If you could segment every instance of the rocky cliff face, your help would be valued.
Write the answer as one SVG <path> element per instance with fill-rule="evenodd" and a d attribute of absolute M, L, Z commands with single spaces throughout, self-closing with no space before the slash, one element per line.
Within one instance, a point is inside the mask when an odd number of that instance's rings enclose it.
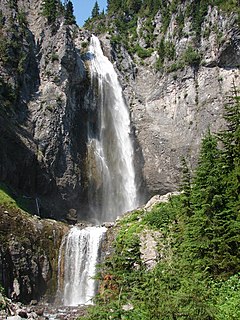
<path fill-rule="evenodd" d="M 89 79 L 85 53 L 88 42 L 89 33 L 72 26 L 65 25 L 63 19 L 59 18 L 53 25 L 49 25 L 41 13 L 41 2 L 35 0 L 27 1 L 10 1 L 1 0 L 1 30 L 0 93 L 2 106 L 0 112 L 0 179 L 16 191 L 39 202 L 41 215 L 62 218 L 69 212 L 77 212 L 80 219 L 87 219 L 87 184 L 86 159 L 87 123 L 89 119 L 88 101 L 92 90 Z M 209 127 L 214 132 L 224 125 L 222 118 L 224 100 L 231 90 L 233 81 L 239 86 L 239 32 L 234 14 L 228 15 L 214 7 L 209 7 L 197 39 L 191 18 L 186 14 L 188 1 L 183 1 L 172 15 L 168 26 L 163 33 L 164 17 L 160 11 L 151 22 L 152 42 L 152 52 L 143 59 L 135 53 L 130 54 L 122 44 L 114 44 L 106 34 L 101 36 L 105 51 L 115 64 L 131 111 L 136 154 L 135 162 L 138 171 L 139 187 L 144 195 L 145 189 L 148 197 L 157 193 L 163 194 L 177 189 L 180 175 L 180 160 L 183 155 L 188 159 L 191 166 L 195 166 L 201 138 Z M 138 18 L 136 41 L 144 51 L 149 49 L 146 24 L 150 24 L 147 18 Z M 167 49 L 171 59 L 167 57 L 163 58 L 159 46 L 163 38 Z M 179 23 L 180 15 L 184 19 L 180 29 Z M 197 57 L 191 52 L 192 48 L 197 49 Z M 169 47 L 174 49 L 174 54 L 169 51 Z M 32 208 L 36 214 L 36 208 Z"/>
<path fill-rule="evenodd" d="M 47 294 L 47 296 L 50 301 L 54 299 L 55 293 L 57 288 L 58 256 L 59 249 L 63 235 L 68 231 L 68 227 L 62 223 L 51 220 L 40 220 L 35 216 L 31 216 L 19 210 L 10 207 L 0 206 L 0 212 L 1 216 L 0 225 L 0 279 L 1 283 L 5 289 L 6 294 L 15 301 L 20 301 L 28 303 L 32 300 L 39 300 L 43 294 Z"/>
<path fill-rule="evenodd" d="M 223 105 L 230 94 L 234 83 L 239 89 L 240 81 L 240 31 L 236 22 L 236 14 L 229 15 L 214 7 L 209 6 L 201 27 L 201 33 L 197 36 L 193 26 L 192 17 L 188 17 L 186 11 L 190 2 L 184 0 L 171 17 L 168 28 L 164 31 L 163 17 L 160 11 L 151 23 L 153 38 L 151 55 L 143 60 L 136 54 L 129 54 L 123 45 L 114 43 L 111 52 L 109 35 L 102 38 L 109 56 L 116 61 L 116 66 L 130 107 L 136 140 L 138 144 L 136 151 L 138 155 L 138 167 L 143 167 L 143 174 L 149 195 L 166 193 L 178 189 L 181 164 L 181 157 L 185 157 L 191 168 L 195 166 L 202 137 L 209 128 L 214 133 L 224 126 L 223 116 Z M 137 26 L 137 42 L 143 50 L 149 50 L 149 45 L 146 41 L 147 18 L 139 18 Z M 180 33 L 179 19 L 180 13 L 183 20 L 182 28 Z M 165 48 L 161 46 L 161 42 L 165 44 Z M 173 48 L 171 52 L 167 47 Z M 191 55 L 194 51 L 195 56 Z"/>
<path fill-rule="evenodd" d="M 80 32 L 76 26 L 68 27 L 61 18 L 53 25 L 48 25 L 46 20 L 41 14 L 41 1 L 1 1 L 2 14 L 1 35 L 1 42 L 7 41 L 6 46 L 2 48 L 6 58 L 1 60 L 1 89 L 3 104 L 0 115 L 0 147 L 1 151 L 0 170 L 0 179 L 17 191 L 32 198 L 38 198 L 42 215 L 60 218 L 65 216 L 69 209 L 80 209 L 84 192 L 84 171 L 87 112 L 84 108 L 84 98 L 88 85 L 87 71 L 82 58 L 83 51 L 81 45 L 88 35 Z"/>

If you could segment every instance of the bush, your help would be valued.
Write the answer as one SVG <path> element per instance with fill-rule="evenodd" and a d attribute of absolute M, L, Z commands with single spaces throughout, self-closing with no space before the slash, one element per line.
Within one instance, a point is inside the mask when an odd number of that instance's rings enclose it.
<path fill-rule="evenodd" d="M 143 59 L 144 59 L 151 56 L 151 55 L 153 51 L 153 49 L 152 48 L 146 49 L 142 48 L 138 43 L 135 47 L 136 52 L 139 57 Z"/>
<path fill-rule="evenodd" d="M 189 46 L 185 52 L 183 56 L 183 59 L 186 65 L 194 66 L 198 66 L 199 65 L 201 60 L 201 56 L 193 47 Z"/>
<path fill-rule="evenodd" d="M 227 281 L 213 283 L 213 304 L 216 309 L 216 320 L 236 320 L 240 319 L 240 310 L 239 306 L 240 296 L 240 274 L 236 274 L 228 279 Z"/>
<path fill-rule="evenodd" d="M 58 54 L 57 54 L 53 52 L 51 55 L 51 62 L 58 61 L 59 61 L 59 57 Z"/>

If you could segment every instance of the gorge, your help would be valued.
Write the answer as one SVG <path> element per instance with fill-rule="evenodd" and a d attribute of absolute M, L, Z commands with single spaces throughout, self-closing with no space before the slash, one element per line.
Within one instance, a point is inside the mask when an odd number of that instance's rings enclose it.
<path fill-rule="evenodd" d="M 79 28 L 66 14 L 66 2 L 55 1 L 57 15 L 52 20 L 41 8 L 50 1 L 0 0 L 0 238 L 0 281 L 8 297 L 27 304 L 34 300 L 52 303 L 57 291 L 61 287 L 61 303 L 68 305 L 89 304 L 97 283 L 93 281 L 85 292 L 75 291 L 78 282 L 95 273 L 94 266 L 101 256 L 97 248 L 103 246 L 103 255 L 106 264 L 99 287 L 102 306 L 113 301 L 112 310 L 122 317 L 126 316 L 150 320 L 149 310 L 156 310 L 149 300 L 142 298 L 147 309 L 138 310 L 141 290 L 134 285 L 140 281 L 147 288 L 161 292 L 150 272 L 146 274 L 142 251 L 149 251 L 163 270 L 155 269 L 156 277 L 163 287 L 169 281 L 160 275 L 171 272 L 161 261 L 169 260 L 174 272 L 178 262 L 174 238 L 183 239 L 183 246 L 179 245 L 179 257 L 184 251 L 184 239 L 192 238 L 187 243 L 195 243 L 194 232 L 185 226 L 186 221 L 199 218 L 200 214 L 183 219 L 182 203 L 178 202 L 178 213 L 171 215 L 166 207 L 160 223 L 157 219 L 162 211 L 158 208 L 152 216 L 145 207 L 131 216 L 123 214 L 143 205 L 153 196 L 158 200 L 165 194 L 179 190 L 183 157 L 190 177 L 189 189 L 194 188 L 191 180 L 199 161 L 202 139 L 208 132 L 215 134 L 226 129 L 225 106 L 240 86 L 240 33 L 237 1 L 161 1 L 109 1 L 108 12 L 89 19 L 84 28 Z M 234 200 L 235 192 L 226 191 L 226 186 L 238 186 L 237 177 L 230 182 L 224 178 L 226 185 L 212 188 L 207 194 L 214 195 L 211 205 L 206 202 L 202 207 L 207 217 L 199 227 L 205 223 L 218 225 L 214 219 L 228 210 L 222 208 L 227 201 L 221 193 L 224 189 L 226 197 Z M 168 308 L 166 300 L 163 296 L 167 316 L 158 316 L 163 312 L 158 310 L 152 319 L 181 319 L 180 314 L 191 312 L 183 308 L 170 316 L 167 310 L 175 309 L 176 301 Z M 79 280 L 79 271 L 85 270 L 85 253 L 91 253 L 93 261 L 85 275 Z M 224 280 L 238 272 L 237 268 L 228 266 L 218 277 Z M 122 275 L 122 265 L 127 270 L 126 279 L 134 284 L 131 295 Z M 235 231 L 231 231 L 233 235 L 224 250 L 234 252 Z M 202 255 L 212 238 L 199 230 L 198 236 L 205 235 L 208 241 L 202 243 Z M 190 212 L 201 206 L 192 198 L 184 204 L 191 204 Z M 96 227 L 106 222 L 115 222 L 119 215 L 124 216 L 111 227 Z M 72 268 L 77 269 L 75 281 L 68 271 Z M 223 169 L 217 172 L 219 177 L 229 168 L 221 164 Z M 218 269 L 211 261 L 205 270 Z M 227 259 L 218 259 L 221 255 L 214 255 L 221 266 Z M 126 301 L 129 296 L 133 297 L 134 308 Z M 198 192 L 199 204 L 206 194 Z M 184 287 L 177 279 L 175 289 Z M 175 199 L 169 202 L 175 213 Z M 229 220 L 234 220 L 238 205 Z M 178 267 L 184 273 L 184 263 Z M 180 291 L 179 301 L 185 300 Z M 214 235 L 225 228 L 219 227 Z M 213 151 L 215 144 L 209 139 Z M 213 174 L 209 165 L 209 177 Z M 189 273 L 187 279 L 195 279 Z M 65 262 L 63 255 L 70 256 Z M 195 313 L 190 318 L 198 319 Z M 216 215 L 211 213 L 221 209 Z M 183 230 L 190 232 L 182 235 Z M 59 285 L 57 275 L 61 278 Z M 68 264 L 71 260 L 74 266 Z"/>

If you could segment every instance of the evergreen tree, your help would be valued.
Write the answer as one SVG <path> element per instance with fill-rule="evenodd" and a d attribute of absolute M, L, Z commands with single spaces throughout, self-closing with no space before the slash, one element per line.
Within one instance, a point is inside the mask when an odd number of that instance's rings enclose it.
<path fill-rule="evenodd" d="M 51 24 L 55 22 L 57 15 L 58 1 L 56 0 L 44 0 L 42 6 L 42 13 L 47 19 L 49 24 Z"/>
<path fill-rule="evenodd" d="M 224 117 L 227 123 L 227 129 L 222 132 L 218 135 L 219 139 L 223 142 L 224 146 L 224 152 L 226 164 L 229 170 L 233 169 L 235 165 L 239 166 L 240 156 L 240 98 L 237 89 L 234 83 L 233 85 L 232 95 L 229 99 L 229 102 L 225 106 L 225 112 Z"/>
<path fill-rule="evenodd" d="M 108 13 L 114 13 L 118 12 L 118 10 L 122 8 L 122 0 L 108 0 L 107 3 L 107 7 Z"/>
<path fill-rule="evenodd" d="M 238 148 L 239 144 L 239 125 L 237 125 L 239 120 L 239 100 L 235 99 L 236 103 L 231 103 L 226 106 L 226 111 L 227 129 L 219 135 L 224 144 L 223 150 L 218 147 L 218 141 L 217 136 L 212 136 L 209 131 L 207 135 L 203 140 L 199 161 L 194 180 L 192 191 L 192 195 L 194 214 L 190 219 L 187 228 L 187 237 L 189 238 L 188 255 L 192 256 L 200 261 L 199 266 L 203 271 L 207 267 L 209 272 L 214 277 L 222 276 L 221 277 L 232 275 L 240 270 L 239 236 L 240 232 L 239 212 L 240 208 L 239 201 L 239 152 Z"/>
<path fill-rule="evenodd" d="M 99 11 L 100 9 L 97 1 L 96 1 L 94 6 L 92 10 L 92 18 L 94 18 L 98 16 L 99 16 Z"/>
<path fill-rule="evenodd" d="M 183 158 L 181 159 L 182 171 L 182 177 L 181 181 L 180 190 L 183 191 L 183 198 L 182 196 L 183 207 L 184 213 L 188 216 L 192 215 L 191 200 L 191 177 L 189 169 L 185 158 Z"/>
<path fill-rule="evenodd" d="M 138 13 L 141 8 L 142 4 L 142 0 L 127 0 L 125 1 L 126 3 L 126 7 L 131 11 L 134 13 Z"/>
<path fill-rule="evenodd" d="M 65 19 L 65 23 L 68 24 L 75 24 L 76 22 L 75 17 L 73 11 L 74 13 L 73 5 L 71 1 L 70 0 L 65 3 L 65 13 L 64 15 Z"/>

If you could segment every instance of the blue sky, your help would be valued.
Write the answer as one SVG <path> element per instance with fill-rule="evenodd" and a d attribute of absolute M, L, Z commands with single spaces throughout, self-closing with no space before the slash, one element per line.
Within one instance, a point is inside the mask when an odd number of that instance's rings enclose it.
<path fill-rule="evenodd" d="M 74 12 L 77 22 L 78 25 L 81 26 L 84 24 L 84 20 L 85 21 L 91 16 L 91 12 L 96 1 L 97 0 L 72 0 L 72 1 L 74 8 Z M 100 9 L 100 13 L 102 10 L 102 9 L 106 10 L 107 2 L 107 0 L 98 0 L 98 2 Z"/>

